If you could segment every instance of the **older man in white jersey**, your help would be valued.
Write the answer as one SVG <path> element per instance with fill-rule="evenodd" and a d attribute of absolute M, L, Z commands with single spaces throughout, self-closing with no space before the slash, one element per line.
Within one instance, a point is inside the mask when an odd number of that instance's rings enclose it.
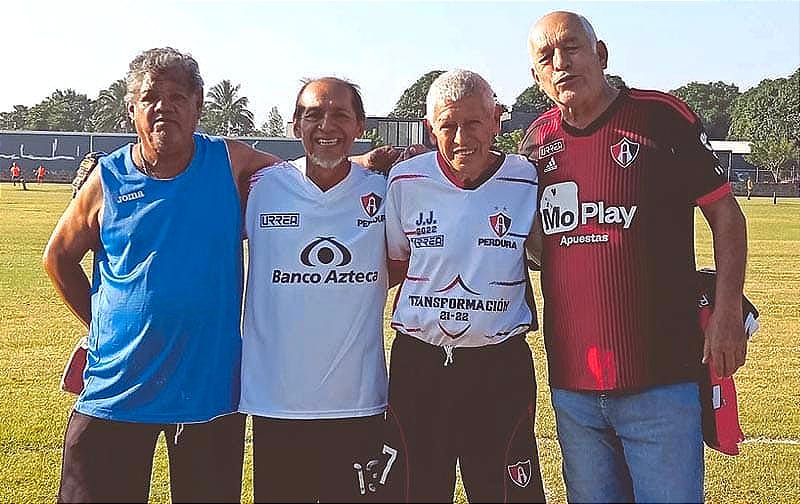
<path fill-rule="evenodd" d="M 536 325 L 525 260 L 525 244 L 536 210 L 537 173 L 533 165 L 520 156 L 499 153 L 490 148 L 499 128 L 500 110 L 490 86 L 480 75 L 462 69 L 444 73 L 433 83 L 427 97 L 427 122 L 437 150 L 399 164 L 390 172 L 386 206 L 387 248 L 390 260 L 408 261 L 408 271 L 398 297 L 391 324 L 397 331 L 391 358 L 387 448 L 398 453 L 388 460 L 385 472 L 390 499 L 417 502 L 452 501 L 457 460 L 470 502 L 544 501 L 534 432 L 535 384 L 531 353 L 524 335 Z"/>
<path fill-rule="evenodd" d="M 298 94 L 294 116 L 294 131 L 302 140 L 307 156 L 255 174 L 247 203 L 245 226 L 249 242 L 250 258 L 244 317 L 241 411 L 253 415 L 254 501 L 358 502 L 371 497 L 375 491 L 384 412 L 387 404 L 387 380 L 383 346 L 383 312 L 389 280 L 386 261 L 384 204 L 387 179 L 347 159 L 353 141 L 363 133 L 365 114 L 358 88 L 350 82 L 330 77 L 307 82 Z"/>

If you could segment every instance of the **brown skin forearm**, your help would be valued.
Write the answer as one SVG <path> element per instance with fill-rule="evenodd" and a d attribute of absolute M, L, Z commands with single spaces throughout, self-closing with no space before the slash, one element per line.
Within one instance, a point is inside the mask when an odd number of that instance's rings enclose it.
<path fill-rule="evenodd" d="M 735 309 L 741 314 L 743 288 L 744 284 L 747 250 L 746 226 L 745 219 L 737 203 L 725 203 L 723 207 L 714 218 L 716 222 L 711 225 L 709 213 L 704 209 L 704 213 L 709 220 L 712 230 L 714 255 L 716 268 L 715 309 Z"/>
<path fill-rule="evenodd" d="M 57 292 L 62 298 L 69 309 L 88 327 L 91 321 L 90 286 L 89 280 L 80 263 L 89 250 L 96 250 L 99 245 L 99 218 L 102 207 L 102 188 L 98 171 L 94 171 L 89 177 L 84 187 L 71 202 L 58 222 L 43 253 L 43 265 Z"/>
<path fill-rule="evenodd" d="M 710 361 L 717 376 L 730 376 L 745 362 L 747 342 L 743 327 L 742 298 L 747 252 L 745 217 L 732 195 L 728 195 L 722 199 L 701 208 L 712 230 L 714 255 L 717 273 L 715 290 L 714 309 L 707 327 L 703 358 L 704 362 Z"/>
<path fill-rule="evenodd" d="M 67 306 L 83 323 L 88 328 L 91 321 L 90 290 L 90 283 L 80 264 L 68 259 L 46 251 L 44 259 L 45 269 L 54 285 L 56 291 L 64 301 Z"/>
<path fill-rule="evenodd" d="M 260 169 L 283 161 L 279 158 L 269 153 L 259 151 L 239 141 L 230 139 L 226 139 L 233 177 L 236 184 L 243 210 L 245 209 L 250 186 L 250 179 L 253 174 Z"/>

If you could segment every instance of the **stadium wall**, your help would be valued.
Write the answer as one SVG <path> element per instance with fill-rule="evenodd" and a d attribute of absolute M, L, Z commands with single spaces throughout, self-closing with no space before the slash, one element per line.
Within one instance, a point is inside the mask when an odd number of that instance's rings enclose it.
<path fill-rule="evenodd" d="M 80 162 L 87 152 L 100 151 L 109 153 L 126 144 L 135 142 L 137 138 L 135 134 L 34 131 L 14 131 L 0 130 L 0 181 L 10 181 L 10 165 L 16 161 L 21 168 L 23 177 L 28 181 L 35 180 L 34 170 L 42 163 L 47 171 L 45 182 L 70 182 Z M 284 159 L 295 159 L 305 154 L 300 139 L 253 137 L 235 137 L 256 149 L 274 154 Z M 369 140 L 356 140 L 352 150 L 354 155 L 370 151 L 371 145 Z"/>

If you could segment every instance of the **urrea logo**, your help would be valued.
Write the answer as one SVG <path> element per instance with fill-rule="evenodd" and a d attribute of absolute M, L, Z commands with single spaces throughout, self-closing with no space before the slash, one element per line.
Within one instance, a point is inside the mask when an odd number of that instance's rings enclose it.
<path fill-rule="evenodd" d="M 345 266 L 350 263 L 352 259 L 351 252 L 342 244 L 333 237 L 318 237 L 301 250 L 300 259 L 303 264 L 310 267 L 326 266 L 336 261 L 335 267 Z"/>

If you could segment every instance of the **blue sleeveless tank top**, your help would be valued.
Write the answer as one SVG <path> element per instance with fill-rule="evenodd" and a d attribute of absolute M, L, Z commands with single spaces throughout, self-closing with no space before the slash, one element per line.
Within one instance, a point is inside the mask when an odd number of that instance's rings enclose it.
<path fill-rule="evenodd" d="M 74 408 L 84 414 L 112 420 L 149 423 L 179 423 L 202 422 L 237 410 L 240 391 L 242 265 L 241 208 L 224 139 L 194 134 L 195 154 L 186 170 L 173 179 L 161 180 L 147 177 L 134 167 L 129 144 L 100 160 L 104 205 L 92 292 L 92 316 L 85 387 Z"/>

